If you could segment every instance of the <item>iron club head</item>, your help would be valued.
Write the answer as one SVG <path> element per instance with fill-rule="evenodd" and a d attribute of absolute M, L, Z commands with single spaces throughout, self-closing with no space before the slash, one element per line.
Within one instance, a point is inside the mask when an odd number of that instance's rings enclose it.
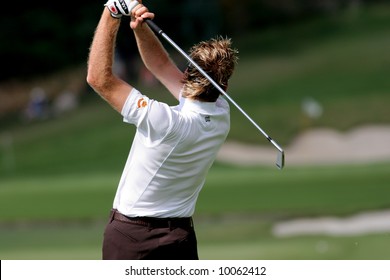
<path fill-rule="evenodd" d="M 276 163 L 276 165 L 280 170 L 283 169 L 285 160 L 284 151 L 278 151 Z"/>
<path fill-rule="evenodd" d="M 272 138 L 268 137 L 268 139 L 274 146 L 278 151 L 276 162 L 276 165 L 280 170 L 283 169 L 285 161 L 285 158 L 284 151 Z"/>

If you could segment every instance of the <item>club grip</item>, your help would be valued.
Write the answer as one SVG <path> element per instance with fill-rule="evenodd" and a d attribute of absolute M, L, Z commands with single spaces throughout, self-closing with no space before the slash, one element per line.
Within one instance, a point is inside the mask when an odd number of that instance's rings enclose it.
<path fill-rule="evenodd" d="M 163 33 L 162 29 L 155 24 L 151 19 L 145 19 L 145 21 L 152 30 L 156 33 L 160 35 L 162 33 Z"/>

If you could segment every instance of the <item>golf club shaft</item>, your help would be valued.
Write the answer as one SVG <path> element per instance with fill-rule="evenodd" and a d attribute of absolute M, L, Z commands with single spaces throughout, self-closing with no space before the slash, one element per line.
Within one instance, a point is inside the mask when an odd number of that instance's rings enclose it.
<path fill-rule="evenodd" d="M 197 63 L 192 60 L 190 56 L 177 45 L 169 36 L 165 34 L 161 28 L 156 25 L 153 21 L 149 19 L 145 19 L 146 22 L 153 31 L 157 34 L 162 37 L 170 44 L 181 54 L 201 73 L 204 77 L 208 79 L 213 86 L 217 89 L 247 118 L 266 138 L 271 143 L 278 149 L 280 153 L 284 153 L 283 149 L 255 122 L 228 94 L 200 67 Z"/>

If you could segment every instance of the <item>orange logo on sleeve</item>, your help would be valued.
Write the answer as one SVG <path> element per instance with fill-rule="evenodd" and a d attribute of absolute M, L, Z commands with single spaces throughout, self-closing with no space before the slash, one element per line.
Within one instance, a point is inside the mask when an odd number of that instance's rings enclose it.
<path fill-rule="evenodd" d="M 137 103 L 137 107 L 139 108 L 143 108 L 147 106 L 147 102 L 144 98 L 140 98 Z"/>

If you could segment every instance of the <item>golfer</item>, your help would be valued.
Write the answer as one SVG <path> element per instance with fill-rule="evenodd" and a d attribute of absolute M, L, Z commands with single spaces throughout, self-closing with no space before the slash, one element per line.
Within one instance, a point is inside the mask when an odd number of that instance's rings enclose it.
<path fill-rule="evenodd" d="M 205 178 L 221 146 L 227 137 L 230 126 L 229 105 L 220 94 L 196 69 L 189 67 L 183 73 L 173 62 L 157 37 L 144 21 L 145 18 L 153 19 L 154 15 L 140 1 L 133 5 L 132 1 L 109 0 L 106 5 L 95 32 L 89 55 L 87 81 L 92 88 L 117 111 L 122 115 L 125 122 L 136 126 L 136 133 L 117 189 L 109 221 L 104 232 L 103 249 L 103 259 L 198 259 L 197 242 L 192 218 L 198 196 L 205 182 Z M 122 15 L 131 16 L 130 26 L 134 33 L 138 49 L 144 64 L 178 101 L 178 106 L 170 106 L 152 99 L 113 74 L 113 60 L 116 37 Z M 190 53 L 191 58 L 209 74 L 222 88 L 226 89 L 238 58 L 237 53 L 231 46 L 231 40 L 220 37 L 200 43 L 192 47 Z M 118 11 L 117 7 L 124 2 L 128 7 L 128 14 Z"/>

